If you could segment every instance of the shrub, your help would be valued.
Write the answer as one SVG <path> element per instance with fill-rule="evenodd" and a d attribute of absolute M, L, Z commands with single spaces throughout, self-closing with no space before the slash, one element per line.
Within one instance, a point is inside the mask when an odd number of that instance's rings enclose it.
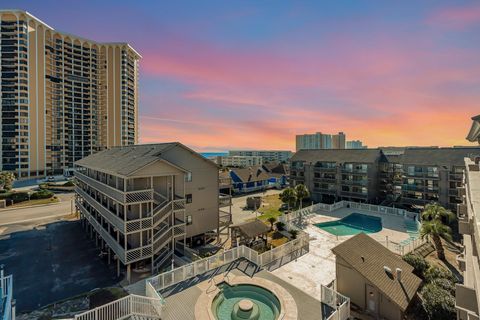
<path fill-rule="evenodd" d="M 0 199 L 11 199 L 11 197 L 13 193 L 12 192 L 8 192 L 8 191 L 6 192 L 1 192 L 0 195 Z"/>
<path fill-rule="evenodd" d="M 280 221 L 276 222 L 275 224 L 278 231 L 282 231 L 285 230 L 285 223 L 284 223 Z"/>
<path fill-rule="evenodd" d="M 48 189 L 49 186 L 48 183 L 43 183 L 39 184 L 39 189 Z"/>
<path fill-rule="evenodd" d="M 422 305 L 424 309 L 427 314 L 429 319 L 442 320 L 446 320 L 455 319 L 456 315 L 455 306 L 455 299 L 453 295 L 448 291 L 432 283 L 428 283 L 421 289 L 421 294 L 423 298 Z"/>
<path fill-rule="evenodd" d="M 418 255 L 414 254 L 408 254 L 404 256 L 403 255 L 403 260 L 409 264 L 414 268 L 414 274 L 418 276 L 419 277 L 424 278 L 424 275 L 426 271 L 429 267 L 430 266 L 428 262 L 422 257 Z"/>
<path fill-rule="evenodd" d="M 451 281 L 448 279 L 442 278 L 439 278 L 432 280 L 431 284 L 435 285 L 440 288 L 449 292 L 450 294 L 455 295 L 455 284 Z"/>
<path fill-rule="evenodd" d="M 70 181 L 65 182 L 63 185 L 64 186 L 70 187 L 75 186 L 74 182 L 70 180 Z"/>
<path fill-rule="evenodd" d="M 9 198 L 15 203 L 23 202 L 24 201 L 28 201 L 29 199 L 29 197 L 28 192 L 15 192 L 14 194 L 13 192 Z"/>
<path fill-rule="evenodd" d="M 424 277 L 425 281 L 429 283 L 436 279 L 446 279 L 453 283 L 456 281 L 455 277 L 451 271 L 445 268 L 437 266 L 432 266 L 426 270 L 424 274 Z"/>
<path fill-rule="evenodd" d="M 33 193 L 30 198 L 33 199 L 47 199 L 53 197 L 54 193 L 48 190 L 44 189 L 41 190 Z"/>

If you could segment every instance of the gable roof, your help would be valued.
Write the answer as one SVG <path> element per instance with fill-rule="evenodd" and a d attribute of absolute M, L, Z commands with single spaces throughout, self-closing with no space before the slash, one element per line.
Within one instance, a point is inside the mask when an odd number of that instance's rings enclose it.
<path fill-rule="evenodd" d="M 150 144 L 115 147 L 95 153 L 75 162 L 76 165 L 82 166 L 103 172 L 115 175 L 128 176 L 132 175 L 138 170 L 157 161 L 163 161 L 175 166 L 173 163 L 164 157 L 168 151 L 176 147 L 180 147 L 185 149 L 207 162 L 211 163 L 216 167 L 214 163 L 207 159 L 180 143 L 176 142 L 167 143 Z"/>
<path fill-rule="evenodd" d="M 332 249 L 333 253 L 344 260 L 355 270 L 376 287 L 393 302 L 398 305 L 401 310 L 405 311 L 418 290 L 422 280 L 412 273 L 413 267 L 404 261 L 398 256 L 378 242 L 364 233 L 360 233 L 338 245 Z M 400 282 L 394 277 L 389 276 L 384 270 L 384 266 L 389 267 L 395 275 L 396 268 L 402 269 L 402 281 Z"/>
<path fill-rule="evenodd" d="M 230 171 L 234 173 L 243 183 L 247 182 L 262 181 L 267 180 L 269 179 L 269 175 L 263 171 L 261 166 L 251 166 L 253 167 L 243 168 L 235 168 Z"/>
<path fill-rule="evenodd" d="M 319 161 L 331 162 L 344 163 L 352 162 L 363 163 L 375 163 L 383 157 L 382 151 L 378 149 L 318 149 L 314 150 L 300 150 L 294 154 L 290 161 L 302 161 L 309 162 L 313 164 Z"/>

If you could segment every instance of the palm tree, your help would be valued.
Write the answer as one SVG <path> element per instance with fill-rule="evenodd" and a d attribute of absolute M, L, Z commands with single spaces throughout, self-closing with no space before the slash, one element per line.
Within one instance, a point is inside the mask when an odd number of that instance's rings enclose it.
<path fill-rule="evenodd" d="M 441 239 L 442 238 L 448 241 L 452 241 L 451 232 L 451 228 L 443 223 L 448 223 L 455 219 L 455 216 L 452 212 L 437 204 L 428 204 L 425 208 L 421 215 L 422 219 L 422 223 L 421 227 L 420 234 L 422 238 L 430 237 L 434 243 L 438 258 L 441 260 L 445 260 L 445 254 L 443 246 Z"/>
<path fill-rule="evenodd" d="M 309 192 L 307 188 L 304 184 L 299 184 L 295 186 L 295 189 L 297 198 L 300 202 L 300 209 L 302 209 L 303 205 L 303 199 L 307 198 L 310 196 Z"/>
<path fill-rule="evenodd" d="M 290 206 L 296 201 L 297 197 L 295 189 L 291 188 L 287 188 L 281 193 L 280 193 L 279 197 L 282 201 L 283 202 L 287 204 L 288 208 L 288 210 L 290 210 Z"/>
<path fill-rule="evenodd" d="M 266 220 L 270 223 L 270 231 L 273 231 L 273 227 L 274 223 L 278 220 L 274 217 L 270 217 Z"/>

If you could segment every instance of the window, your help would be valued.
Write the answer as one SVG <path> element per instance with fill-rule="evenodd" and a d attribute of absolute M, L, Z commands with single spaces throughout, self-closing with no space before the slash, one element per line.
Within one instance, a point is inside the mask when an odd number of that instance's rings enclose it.
<path fill-rule="evenodd" d="M 187 204 L 192 203 L 192 194 L 188 194 L 184 197 L 186 197 L 186 202 Z"/>
<path fill-rule="evenodd" d="M 191 172 L 187 172 L 185 176 L 185 181 L 187 182 L 191 182 L 192 180 L 192 174 Z"/>
<path fill-rule="evenodd" d="M 187 225 L 191 225 L 192 223 L 192 217 L 191 215 L 187 215 L 186 218 L 186 223 Z"/>

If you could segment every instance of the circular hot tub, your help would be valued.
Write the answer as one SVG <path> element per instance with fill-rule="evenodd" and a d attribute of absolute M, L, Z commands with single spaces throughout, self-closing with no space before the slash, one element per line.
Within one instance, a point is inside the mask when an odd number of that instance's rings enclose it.
<path fill-rule="evenodd" d="M 218 287 L 220 291 L 213 300 L 212 305 L 212 312 L 215 318 L 219 320 L 273 320 L 278 319 L 281 311 L 281 305 L 279 299 L 271 292 L 265 288 L 249 284 L 239 284 L 231 286 L 226 283 L 221 283 Z"/>

